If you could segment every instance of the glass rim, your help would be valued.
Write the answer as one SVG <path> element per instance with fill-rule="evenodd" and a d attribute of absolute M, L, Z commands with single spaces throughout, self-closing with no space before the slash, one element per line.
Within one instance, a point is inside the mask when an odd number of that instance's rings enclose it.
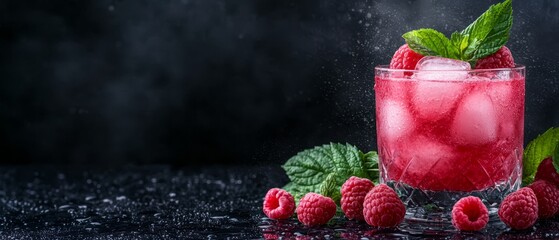
<path fill-rule="evenodd" d="M 395 72 L 405 72 L 409 73 L 424 72 L 459 72 L 478 73 L 483 72 L 504 71 L 524 71 L 526 67 L 524 66 L 526 65 L 520 65 L 516 64 L 514 68 L 499 68 L 483 69 L 461 70 L 426 70 L 404 69 L 393 69 L 388 66 L 390 65 L 377 65 L 375 68 L 376 71 Z"/>

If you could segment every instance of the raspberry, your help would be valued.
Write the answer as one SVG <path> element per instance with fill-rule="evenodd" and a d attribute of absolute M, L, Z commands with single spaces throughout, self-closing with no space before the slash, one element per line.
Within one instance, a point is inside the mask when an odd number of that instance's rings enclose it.
<path fill-rule="evenodd" d="M 538 217 L 538 204 L 536 196 L 533 190 L 527 187 L 523 187 L 517 191 L 510 194 L 504 199 L 499 208 L 498 213 L 501 220 L 507 225 L 512 228 L 517 230 L 521 230 L 529 228 L 534 225 Z"/>
<path fill-rule="evenodd" d="M 511 51 L 505 46 L 503 46 L 493 54 L 479 60 L 477 62 L 475 66 L 475 69 L 483 69 L 504 68 L 511 68 L 515 67 L 515 65 L 513 57 Z"/>
<path fill-rule="evenodd" d="M 332 199 L 315 193 L 307 193 L 300 201 L 296 211 L 297 211 L 297 216 L 300 222 L 307 226 L 314 226 L 326 224 L 336 213 L 336 205 Z"/>
<path fill-rule="evenodd" d="M 464 231 L 478 231 L 484 228 L 487 224 L 489 220 L 489 216 L 488 211 L 486 207 L 483 203 L 480 198 L 472 196 L 462 198 L 456 202 L 452 210 L 452 224 L 458 229 Z"/>
<path fill-rule="evenodd" d="M 552 159 L 551 157 L 548 157 L 541 162 L 537 169 L 537 170 L 534 181 L 541 180 L 545 180 L 553 184 L 557 187 L 559 188 L 559 174 L 556 170 L 553 164 Z"/>
<path fill-rule="evenodd" d="M 342 185 L 341 192 L 342 197 L 340 202 L 342 210 L 348 219 L 364 220 L 363 211 L 363 203 L 364 199 L 367 194 L 374 186 L 373 182 L 368 179 L 352 176 Z"/>
<path fill-rule="evenodd" d="M 390 67 L 392 69 L 407 69 L 414 70 L 417 63 L 422 57 L 423 59 L 423 55 L 417 53 L 410 49 L 407 44 L 404 44 L 396 51 L 391 60 Z"/>
<path fill-rule="evenodd" d="M 544 180 L 539 180 L 527 186 L 533 190 L 536 196 L 538 204 L 538 217 L 542 219 L 553 217 L 559 210 L 559 189 L 552 184 Z"/>
<path fill-rule="evenodd" d="M 365 220 L 369 225 L 377 227 L 394 227 L 403 221 L 406 210 L 404 205 L 394 190 L 393 190 L 385 184 L 380 184 L 373 188 L 365 197 L 363 205 L 363 213 Z"/>
<path fill-rule="evenodd" d="M 295 208 L 295 202 L 293 196 L 285 190 L 277 188 L 271 188 L 267 193 L 264 199 L 263 208 L 265 215 L 272 219 L 286 219 L 292 216 L 294 212 Z"/>

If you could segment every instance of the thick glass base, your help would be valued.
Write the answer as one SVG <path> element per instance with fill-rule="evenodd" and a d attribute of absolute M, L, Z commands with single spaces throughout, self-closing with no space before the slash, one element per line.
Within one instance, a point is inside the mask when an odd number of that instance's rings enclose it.
<path fill-rule="evenodd" d="M 497 213 L 499 205 L 506 195 L 519 189 L 521 182 L 520 177 L 513 177 L 515 178 L 497 184 L 493 187 L 479 191 L 467 192 L 437 191 L 431 191 L 414 188 L 402 183 L 390 181 L 386 184 L 394 188 L 406 206 L 406 220 L 403 227 L 409 231 L 419 231 L 423 233 L 431 229 L 440 231 L 447 229 L 451 232 L 455 230 L 451 223 L 451 212 L 454 205 L 459 199 L 468 196 L 474 196 L 479 197 L 488 208 L 490 216 L 490 222 L 500 222 Z"/>

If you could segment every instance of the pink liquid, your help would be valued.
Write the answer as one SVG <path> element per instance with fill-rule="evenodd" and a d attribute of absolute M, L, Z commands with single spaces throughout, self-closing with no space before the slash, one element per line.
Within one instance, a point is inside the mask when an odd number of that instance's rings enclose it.
<path fill-rule="evenodd" d="M 411 78 L 392 78 L 376 75 L 375 84 L 378 149 L 381 162 L 381 177 L 386 181 L 402 182 L 412 187 L 424 190 L 443 191 L 470 191 L 486 189 L 520 176 L 523 145 L 524 105 L 524 77 L 516 74 L 514 78 L 502 80 L 492 80 L 488 78 L 474 77 L 459 81 L 440 81 L 418 80 Z"/>

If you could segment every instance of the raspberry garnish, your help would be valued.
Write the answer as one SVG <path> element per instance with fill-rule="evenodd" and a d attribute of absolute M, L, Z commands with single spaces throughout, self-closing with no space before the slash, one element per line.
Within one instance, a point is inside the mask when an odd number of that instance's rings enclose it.
<path fill-rule="evenodd" d="M 559 189 L 552 184 L 544 180 L 538 180 L 528 186 L 530 188 L 534 191 L 538 202 L 538 217 L 542 219 L 553 217 L 559 210 Z"/>
<path fill-rule="evenodd" d="M 504 68 L 514 68 L 515 66 L 514 60 L 511 51 L 505 46 L 503 46 L 496 52 L 484 58 L 478 60 L 475 66 L 475 69 L 483 69 Z"/>
<path fill-rule="evenodd" d="M 363 213 L 365 220 L 369 225 L 377 227 L 395 227 L 403 221 L 406 211 L 404 205 L 394 190 L 393 190 L 385 184 L 380 184 L 373 188 L 365 197 L 363 205 Z"/>
<path fill-rule="evenodd" d="M 390 67 L 392 69 L 405 69 L 414 70 L 417 63 L 422 57 L 423 59 L 423 55 L 417 53 L 410 49 L 407 44 L 404 44 L 396 51 L 391 60 Z"/>
<path fill-rule="evenodd" d="M 539 165 L 536 172 L 534 181 L 540 180 L 544 180 L 549 182 L 559 188 L 559 174 L 555 168 L 553 164 L 552 159 L 553 158 L 549 157 L 545 159 L 544 159 Z"/>
<path fill-rule="evenodd" d="M 538 202 L 536 196 L 534 192 L 531 188 L 525 187 L 515 192 L 511 193 L 504 199 L 499 208 L 498 213 L 501 220 L 507 225 L 512 228 L 517 230 L 521 230 L 529 228 L 534 225 L 537 220 L 538 216 Z"/>
<path fill-rule="evenodd" d="M 364 199 L 367 194 L 374 186 L 373 182 L 368 179 L 352 176 L 342 185 L 341 192 L 342 197 L 340 202 L 342 210 L 348 219 L 364 220 L 363 211 L 363 203 Z"/>
<path fill-rule="evenodd" d="M 264 199 L 263 208 L 265 215 L 272 219 L 286 219 L 292 216 L 294 212 L 295 208 L 295 202 L 293 196 L 285 190 L 277 188 L 271 188 L 267 193 Z"/>
<path fill-rule="evenodd" d="M 489 218 L 488 210 L 479 197 L 469 196 L 462 198 L 456 202 L 452 210 L 452 224 L 458 229 L 464 231 L 478 231 L 484 228 L 488 222 Z"/>
<path fill-rule="evenodd" d="M 335 214 L 336 210 L 336 205 L 332 199 L 321 195 L 316 193 L 307 193 L 300 201 L 298 206 L 296 210 L 297 212 L 297 216 L 300 222 L 307 226 L 314 226 L 326 224 Z"/>

